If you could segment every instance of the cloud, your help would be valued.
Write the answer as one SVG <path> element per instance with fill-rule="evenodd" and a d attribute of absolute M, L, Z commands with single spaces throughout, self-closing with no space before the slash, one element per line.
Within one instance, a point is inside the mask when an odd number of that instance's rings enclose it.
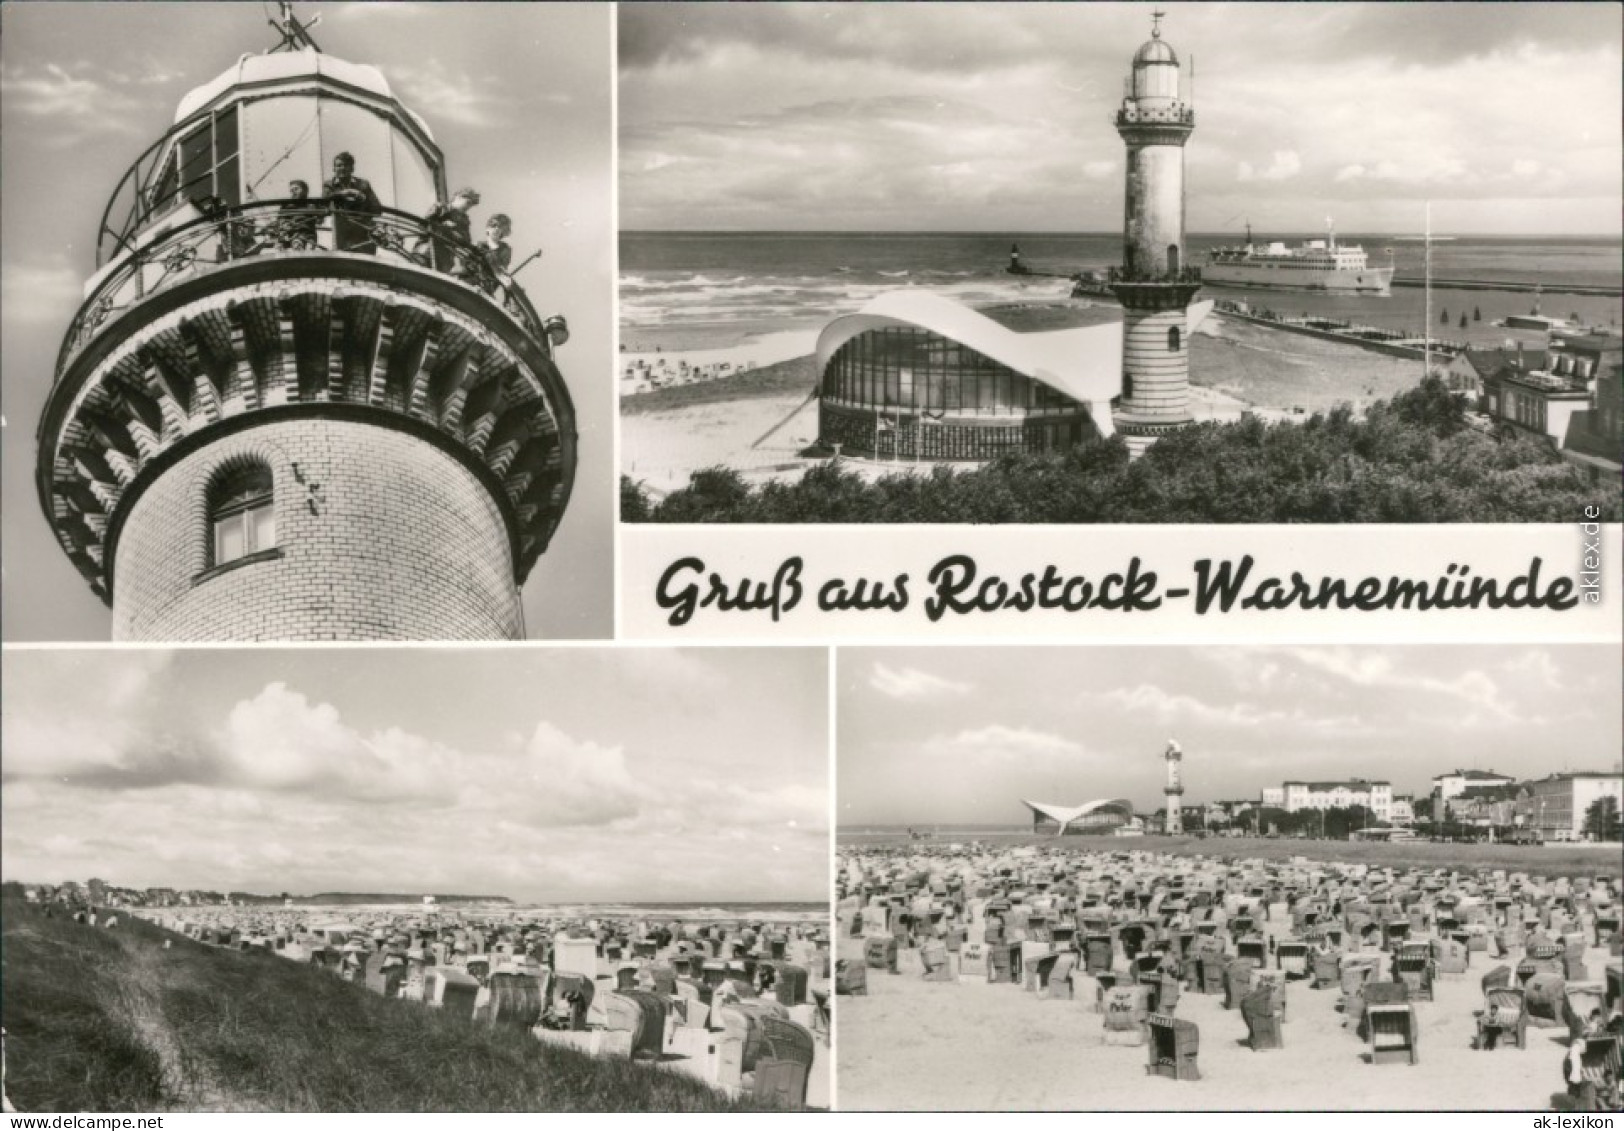
<path fill-rule="evenodd" d="M 1242 182 L 1261 181 L 1284 181 L 1295 177 L 1303 170 L 1300 155 L 1294 150 L 1276 150 L 1273 155 L 1271 163 L 1261 171 L 1255 171 L 1251 162 L 1241 161 L 1237 168 L 1237 180 Z"/>
<path fill-rule="evenodd" d="M 1096 697 L 1116 707 L 1130 711 L 1155 714 L 1159 722 L 1186 722 L 1199 725 L 1252 728 L 1261 725 L 1279 725 L 1287 723 L 1318 725 L 1340 725 L 1344 720 L 1309 720 L 1300 715 L 1276 710 L 1265 710 L 1243 701 L 1215 707 L 1191 695 L 1171 693 L 1153 685 L 1141 683 L 1131 688 L 1114 689 Z"/>
<path fill-rule="evenodd" d="M 937 738 L 930 745 L 941 747 L 956 756 L 972 757 L 978 760 L 1015 761 L 1037 759 L 1080 758 L 1087 756 L 1083 745 L 1064 737 L 1027 728 L 995 724 L 977 729 L 961 731 L 949 738 Z"/>
<path fill-rule="evenodd" d="M 1471 669 L 1447 679 L 1425 674 L 1401 673 L 1389 654 L 1371 652 L 1357 653 L 1350 649 L 1293 648 L 1286 652 L 1308 667 L 1358 687 L 1439 694 L 1457 699 L 1479 710 L 1481 715 L 1463 717 L 1460 721 L 1465 724 L 1481 723 L 1488 718 L 1501 721 L 1532 721 L 1521 716 L 1506 699 L 1496 681 L 1484 671 Z"/>
<path fill-rule="evenodd" d="M 371 0 L 373 2 L 333 5 L 327 18 L 335 22 L 353 22 L 383 18 L 398 20 L 414 20 L 426 14 L 424 5 L 420 3 L 395 2 L 395 0 Z M 307 26 L 309 21 L 301 19 Z"/>
<path fill-rule="evenodd" d="M 1053 35 L 1053 20 L 1033 19 L 1030 13 L 1000 5 L 963 5 L 948 20 L 927 11 L 878 12 L 861 5 L 807 4 L 758 6 L 747 11 L 731 4 L 629 5 L 618 13 L 618 64 L 624 72 L 683 65 L 713 66 L 722 60 L 787 54 L 808 61 L 831 57 L 887 67 L 905 67 L 957 76 L 971 71 L 1022 67 L 1043 50 L 1045 33 Z M 1061 17 L 1064 23 L 1080 23 L 1075 17 Z"/>
<path fill-rule="evenodd" d="M 329 696 L 274 680 L 206 702 L 211 690 L 181 653 L 120 654 L 117 663 L 56 652 L 42 659 L 7 657 L 7 703 L 0 743 L 5 780 L 0 840 L 6 876 L 47 882 L 98 874 L 120 883 L 274 890 L 495 891 L 529 899 L 815 899 L 827 868 L 828 796 L 821 759 L 786 760 L 781 770 L 755 745 L 736 748 L 747 764 L 690 748 L 709 727 L 675 711 L 666 729 L 671 747 L 635 753 L 626 743 L 585 738 L 554 718 L 530 718 L 521 732 L 459 720 L 448 743 L 414 727 L 367 724 L 352 699 L 354 679 Z M 666 694 L 714 687 L 728 663 L 703 653 L 648 650 L 623 667 L 588 652 L 575 664 L 590 687 L 632 685 L 642 709 Z M 379 691 L 358 699 L 388 717 L 389 693 Z M 786 681 L 787 694 L 800 695 L 801 681 Z M 716 730 L 725 751 L 733 729 Z"/>
<path fill-rule="evenodd" d="M 128 769 L 129 763 L 122 736 L 95 722 L 69 719 L 55 720 L 8 716 L 3 727 L 4 741 L 0 751 L 0 765 L 8 782 L 31 778 L 66 778 Z"/>
<path fill-rule="evenodd" d="M 620 13 L 621 216 L 637 227 L 983 230 L 1052 224 L 1057 215 L 1084 229 L 1109 230 L 1119 221 L 1120 194 L 1097 191 L 1120 177 L 1121 143 L 1104 123 L 1132 51 L 1147 31 L 1143 12 L 1117 5 L 704 5 L 630 5 Z M 1441 219 L 1494 231 L 1618 229 L 1621 87 L 1616 10 L 1578 5 L 1503 5 L 1491 22 L 1464 6 L 1187 6 L 1166 30 L 1185 58 L 1202 57 L 1197 129 L 1188 146 L 1191 228 L 1213 228 L 1267 194 L 1271 229 L 1317 228 L 1329 205 L 1344 230 L 1391 230 L 1422 197 L 1438 201 Z M 1009 147 L 973 128 L 926 147 L 883 120 L 872 134 L 858 108 L 902 95 L 999 117 Z M 798 136 L 797 109 L 827 98 L 834 89 L 851 111 L 843 129 L 820 138 Z M 752 137 L 735 130 L 742 121 L 780 117 Z M 1294 44 L 1287 57 L 1272 46 L 1283 34 Z M 920 130 L 934 136 L 934 120 L 921 111 Z M 1564 208 L 1541 207 L 1541 195 L 1563 200 Z"/>
<path fill-rule="evenodd" d="M 576 740 L 547 721 L 538 722 L 526 748 L 523 772 L 528 775 L 536 821 L 551 825 L 595 825 L 636 815 L 647 798 L 647 788 L 634 781 L 627 767 L 623 749 Z"/>
<path fill-rule="evenodd" d="M 502 117 L 501 110 L 512 98 L 499 98 L 489 84 L 474 76 L 450 70 L 441 60 L 431 58 L 419 66 L 395 65 L 390 68 L 391 82 L 399 87 L 404 100 L 425 116 L 431 123 L 442 121 L 473 128 L 485 128 L 497 125 Z"/>
<path fill-rule="evenodd" d="M 1084 166 L 1075 151 L 1054 147 L 1055 124 L 1036 114 L 1012 114 L 950 94 L 887 94 L 859 98 L 821 99 L 770 109 L 742 112 L 736 107 L 709 120 L 675 120 L 644 127 L 623 124 L 620 133 L 621 183 L 624 226 L 637 227 L 650 212 L 681 210 L 691 223 L 707 222 L 723 228 L 749 227 L 755 217 L 777 213 L 793 201 L 822 224 L 840 225 L 840 216 L 885 216 L 883 225 L 917 225 L 928 210 L 972 217 L 991 208 L 1019 208 L 1059 191 L 1072 191 Z"/>
<path fill-rule="evenodd" d="M 4 309 L 7 322 L 64 324 L 82 300 L 84 279 L 62 259 L 55 258 L 45 261 L 23 262 L 7 261 L 0 265 L 0 289 L 4 294 Z"/>
<path fill-rule="evenodd" d="M 1535 648 L 1503 664 L 1503 670 L 1516 677 L 1531 678 L 1548 689 L 1560 689 L 1563 685 L 1558 668 L 1550 654 L 1545 649 Z"/>
<path fill-rule="evenodd" d="M 276 681 L 251 699 L 238 701 L 230 710 L 217 744 L 222 774 L 229 783 L 276 791 L 320 790 L 330 795 L 355 799 L 413 799 L 426 802 L 453 800 L 451 784 L 459 780 L 461 758 L 457 753 L 392 727 L 366 736 L 344 722 L 336 706 L 314 701 Z"/>
<path fill-rule="evenodd" d="M 45 119 L 81 127 L 108 129 L 105 112 L 113 108 L 106 87 L 93 79 L 74 74 L 58 63 L 47 63 L 42 66 L 24 65 L 0 69 L 0 97 L 7 101 L 9 111 L 29 117 Z"/>
<path fill-rule="evenodd" d="M 893 669 L 881 663 L 874 663 L 868 686 L 890 698 L 916 702 L 938 700 L 964 694 L 972 690 L 972 685 L 950 680 L 911 668 Z"/>

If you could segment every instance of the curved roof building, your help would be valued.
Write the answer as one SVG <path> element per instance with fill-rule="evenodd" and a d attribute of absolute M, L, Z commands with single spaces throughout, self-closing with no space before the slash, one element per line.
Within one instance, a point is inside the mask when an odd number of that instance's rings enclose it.
<path fill-rule="evenodd" d="M 1058 836 L 1108 832 L 1118 828 L 1131 825 L 1135 820 L 1131 802 L 1125 799 L 1098 799 L 1079 806 L 1069 807 L 1023 800 L 1022 803 L 1033 812 L 1033 833 L 1052 833 Z"/>
<path fill-rule="evenodd" d="M 1112 403 L 1122 392 L 1121 359 L 1123 328 L 1120 322 L 1045 332 L 1019 333 L 968 307 L 930 291 L 911 289 L 881 294 L 858 311 L 827 324 L 817 342 L 821 440 L 845 453 L 885 459 L 984 460 L 1010 453 L 1059 450 L 1113 434 Z M 1190 308 L 1185 336 L 1207 315 L 1211 302 Z"/>

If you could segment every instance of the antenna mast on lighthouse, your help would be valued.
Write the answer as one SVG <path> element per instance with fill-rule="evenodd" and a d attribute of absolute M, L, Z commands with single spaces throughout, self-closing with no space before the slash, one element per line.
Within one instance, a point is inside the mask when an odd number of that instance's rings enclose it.
<path fill-rule="evenodd" d="M 280 0 L 278 7 L 280 19 L 271 18 L 267 22 L 276 29 L 282 40 L 269 53 L 284 51 L 292 52 L 308 49 L 321 54 L 321 48 L 309 33 L 310 29 L 318 25 L 321 18 L 319 12 L 307 23 L 302 24 L 294 13 L 290 0 Z"/>

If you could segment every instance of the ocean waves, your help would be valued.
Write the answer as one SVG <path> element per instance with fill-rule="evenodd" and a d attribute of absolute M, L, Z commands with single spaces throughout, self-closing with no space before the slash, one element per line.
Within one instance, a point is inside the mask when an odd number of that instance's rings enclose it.
<path fill-rule="evenodd" d="M 859 309 L 876 295 L 898 289 L 921 288 L 970 304 L 1051 300 L 1067 297 L 1071 283 L 1065 278 L 1025 277 L 962 270 L 865 270 L 848 266 L 829 269 L 828 273 L 763 274 L 726 276 L 701 272 L 664 271 L 624 274 L 620 280 L 621 323 L 629 329 L 678 328 L 689 325 L 725 324 L 747 330 L 774 327 L 797 321 L 821 322 Z"/>

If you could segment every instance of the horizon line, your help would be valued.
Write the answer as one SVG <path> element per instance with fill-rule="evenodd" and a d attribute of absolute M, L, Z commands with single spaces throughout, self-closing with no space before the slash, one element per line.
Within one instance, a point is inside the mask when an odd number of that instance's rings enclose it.
<path fill-rule="evenodd" d="M 1121 237 L 1120 229 L 1096 230 L 987 229 L 834 229 L 800 228 L 619 228 L 616 235 L 828 235 L 872 236 L 876 235 L 949 236 L 975 235 L 1021 237 L 1044 236 L 1100 236 Z M 1611 233 L 1509 232 L 1460 231 L 1433 235 L 1433 241 L 1464 238 L 1605 240 L 1624 242 L 1624 231 Z M 1348 229 L 1338 235 L 1379 236 L 1386 238 L 1424 240 L 1425 233 L 1392 233 Z M 1231 231 L 1205 231 L 1191 230 L 1188 236 L 1229 236 Z M 1293 229 L 1273 229 L 1293 236 L 1300 233 Z M 1302 229 L 1302 234 L 1309 234 L 1309 229 Z"/>

